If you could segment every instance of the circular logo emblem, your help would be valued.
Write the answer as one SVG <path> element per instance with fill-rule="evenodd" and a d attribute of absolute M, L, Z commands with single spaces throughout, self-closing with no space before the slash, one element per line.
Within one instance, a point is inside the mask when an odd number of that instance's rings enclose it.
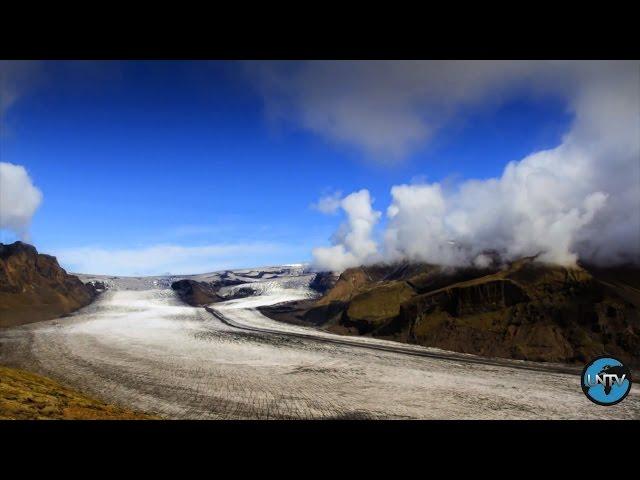
<path fill-rule="evenodd" d="M 610 405 L 614 405 L 622 401 L 628 394 L 631 388 L 632 381 L 629 369 L 622 362 L 615 358 L 607 356 L 603 356 L 596 359 L 587 364 L 582 373 L 581 381 L 582 389 L 588 399 L 597 404 L 606 406 Z"/>

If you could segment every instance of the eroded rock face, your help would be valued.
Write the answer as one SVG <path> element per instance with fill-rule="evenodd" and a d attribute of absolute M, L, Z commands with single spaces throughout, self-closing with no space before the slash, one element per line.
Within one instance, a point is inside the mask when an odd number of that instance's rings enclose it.
<path fill-rule="evenodd" d="M 312 289 L 320 293 L 320 294 L 324 294 L 332 288 L 334 287 L 337 281 L 337 277 L 334 273 L 330 272 L 319 272 L 310 283 L 309 286 Z"/>
<path fill-rule="evenodd" d="M 73 275 L 69 275 L 58 263 L 55 257 L 38 253 L 33 246 L 20 242 L 7 245 L 0 243 L 0 328 L 55 318 L 72 312 L 89 304 L 96 297 L 96 290 L 90 285 L 86 285 Z"/>
<path fill-rule="evenodd" d="M 529 299 L 527 295 L 519 285 L 509 279 L 496 279 L 467 284 L 459 284 L 417 296 L 411 301 L 407 301 L 404 306 L 406 315 L 419 314 L 423 315 L 438 310 L 442 311 L 453 317 L 462 317 L 501 310 Z"/>

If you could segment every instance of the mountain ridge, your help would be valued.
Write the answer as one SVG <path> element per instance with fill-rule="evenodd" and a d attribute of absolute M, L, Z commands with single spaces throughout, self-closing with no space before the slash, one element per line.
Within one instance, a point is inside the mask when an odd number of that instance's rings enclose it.
<path fill-rule="evenodd" d="M 624 361 L 637 366 L 640 358 L 640 291 L 630 284 L 637 277 L 638 268 L 628 267 L 624 275 L 614 270 L 584 266 L 564 267 L 538 262 L 535 257 L 527 257 L 502 266 L 495 265 L 487 268 L 449 268 L 433 265 L 408 263 L 357 267 L 345 270 L 320 299 L 261 308 L 262 313 L 274 319 L 304 325 L 312 325 L 334 333 L 370 336 L 473 354 L 526 360 L 577 363 L 605 353 L 618 356 Z"/>

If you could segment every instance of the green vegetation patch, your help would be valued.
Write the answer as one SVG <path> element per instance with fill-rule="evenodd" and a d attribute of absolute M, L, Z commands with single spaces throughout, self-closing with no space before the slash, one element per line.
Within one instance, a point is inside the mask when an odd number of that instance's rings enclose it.
<path fill-rule="evenodd" d="M 105 420 L 128 419 L 152 419 L 152 416 L 132 411 L 113 405 L 109 405 L 73 390 L 45 377 L 21 370 L 0 366 L 0 419 L 6 420 L 10 419 L 29 420 L 36 419 Z"/>
<path fill-rule="evenodd" d="M 400 281 L 381 285 L 359 294 L 353 298 L 349 305 L 347 313 L 350 319 L 367 321 L 373 323 L 378 323 L 394 317 L 398 315 L 400 310 L 400 305 L 404 302 L 415 296 L 415 292 L 406 282 Z"/>

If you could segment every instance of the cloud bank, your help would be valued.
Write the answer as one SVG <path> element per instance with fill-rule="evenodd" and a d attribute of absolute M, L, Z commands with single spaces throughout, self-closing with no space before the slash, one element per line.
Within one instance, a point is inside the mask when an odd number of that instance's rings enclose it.
<path fill-rule="evenodd" d="M 430 118 L 449 119 L 471 105 L 494 104 L 518 92 L 563 96 L 575 119 L 558 147 L 533 153 L 518 161 L 509 162 L 499 178 L 466 181 L 451 189 L 436 183 L 392 186 L 392 201 L 386 212 L 386 225 L 379 248 L 370 235 L 362 235 L 358 213 L 368 211 L 368 219 L 378 219 L 365 189 L 357 193 L 360 201 L 358 212 L 342 207 L 348 219 L 333 240 L 333 246 L 313 251 L 317 268 L 336 270 L 374 261 L 408 259 L 449 265 L 482 264 L 488 259 L 483 252 L 494 249 L 507 259 L 541 253 L 541 260 L 570 266 L 579 260 L 606 264 L 640 261 L 640 62 L 405 62 L 386 64 L 364 62 L 358 66 L 324 64 L 302 68 L 307 70 L 296 79 L 307 78 L 309 85 L 291 84 L 293 101 L 304 126 L 330 138 L 334 131 L 319 119 L 329 119 L 332 126 L 359 123 L 357 133 L 344 129 L 344 140 L 374 154 L 398 158 L 410 150 L 416 137 L 423 141 L 444 122 Z M 378 137 L 376 127 L 389 110 L 386 134 Z M 346 69 L 346 87 L 341 81 Z M 388 142 L 382 141 L 389 135 L 394 138 Z"/>
<path fill-rule="evenodd" d="M 216 244 L 201 246 L 183 246 L 167 244 L 139 248 L 123 249 L 110 249 L 98 247 L 85 247 L 56 250 L 52 252 L 67 270 L 78 273 L 137 276 L 171 274 L 192 274 L 209 272 L 233 268 L 256 267 L 250 264 L 263 255 L 267 264 L 270 256 L 286 253 L 291 250 L 290 246 L 271 243 L 245 243 L 243 244 Z"/>
<path fill-rule="evenodd" d="M 284 121 L 321 136 L 332 142 L 352 147 L 379 161 L 388 163 L 400 160 L 427 142 L 437 131 L 458 114 L 479 105 L 496 104 L 513 93 L 527 89 L 535 94 L 550 92 L 565 94 L 571 92 L 575 85 L 577 76 L 598 74 L 598 70 L 610 67 L 577 62 L 482 61 L 312 61 L 308 62 L 250 62 L 247 69 L 252 80 L 263 97 L 268 118 L 273 121 Z"/>
<path fill-rule="evenodd" d="M 0 229 L 11 230 L 23 240 L 29 241 L 29 229 L 32 217 L 42 201 L 42 193 L 33 183 L 26 169 L 22 166 L 4 162 L 0 162 Z"/>

